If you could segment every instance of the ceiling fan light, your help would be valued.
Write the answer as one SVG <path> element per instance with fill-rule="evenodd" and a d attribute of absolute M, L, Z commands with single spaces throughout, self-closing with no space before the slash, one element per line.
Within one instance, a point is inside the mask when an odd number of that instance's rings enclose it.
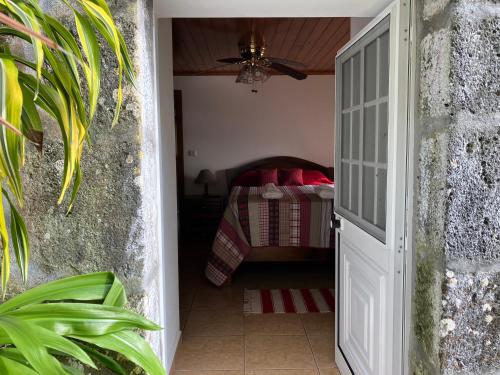
<path fill-rule="evenodd" d="M 260 66 L 256 65 L 246 65 L 242 67 L 236 81 L 236 82 L 240 83 L 249 84 L 253 84 L 259 82 L 265 82 L 270 76 L 269 72 L 264 68 Z"/>

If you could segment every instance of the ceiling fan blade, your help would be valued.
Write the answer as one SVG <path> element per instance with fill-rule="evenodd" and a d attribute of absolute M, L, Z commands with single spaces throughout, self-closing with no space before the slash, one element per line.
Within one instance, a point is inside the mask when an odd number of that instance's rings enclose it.
<path fill-rule="evenodd" d="M 279 72 L 290 76 L 298 80 L 302 80 L 306 78 L 307 78 L 307 74 L 298 71 L 292 68 L 285 65 L 279 63 L 271 62 L 270 66 L 269 67 Z"/>
<path fill-rule="evenodd" d="M 219 59 L 216 61 L 223 63 L 234 64 L 238 64 L 246 60 L 242 59 L 243 58 L 222 58 L 224 59 Z"/>
<path fill-rule="evenodd" d="M 271 57 L 266 56 L 265 59 L 269 61 L 269 62 L 273 62 L 281 64 L 288 65 L 288 66 L 300 69 L 306 69 L 307 67 L 306 65 L 297 61 L 290 60 L 281 58 Z"/>
<path fill-rule="evenodd" d="M 195 74 L 197 76 L 210 75 L 210 73 L 212 73 L 220 69 L 228 67 L 232 67 L 233 64 L 231 63 L 225 63 L 214 66 L 210 67 L 210 68 L 199 71 Z"/>

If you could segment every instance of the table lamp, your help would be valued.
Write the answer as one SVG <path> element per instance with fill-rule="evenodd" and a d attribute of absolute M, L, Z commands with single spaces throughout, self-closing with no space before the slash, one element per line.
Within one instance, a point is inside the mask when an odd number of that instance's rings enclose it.
<path fill-rule="evenodd" d="M 216 181 L 216 177 L 214 173 L 211 170 L 207 169 L 202 169 L 194 181 L 195 184 L 203 184 L 204 186 L 204 195 L 208 197 L 208 184 L 215 183 Z"/>

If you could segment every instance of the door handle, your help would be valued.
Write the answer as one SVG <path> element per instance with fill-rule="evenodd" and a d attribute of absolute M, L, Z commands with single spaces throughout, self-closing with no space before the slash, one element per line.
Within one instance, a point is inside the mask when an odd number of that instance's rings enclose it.
<path fill-rule="evenodd" d="M 341 216 L 335 215 L 334 220 L 333 218 L 332 225 L 333 229 L 337 229 L 340 231 L 344 230 L 344 220 Z"/>

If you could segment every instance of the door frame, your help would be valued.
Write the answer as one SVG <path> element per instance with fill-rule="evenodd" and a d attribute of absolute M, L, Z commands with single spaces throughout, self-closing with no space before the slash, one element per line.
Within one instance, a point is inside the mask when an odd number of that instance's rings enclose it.
<path fill-rule="evenodd" d="M 172 61 L 163 57 L 172 55 L 172 47 L 171 34 L 161 36 L 158 25 L 160 20 L 171 20 L 171 18 L 158 18 L 158 0 L 153 0 L 153 29 L 154 77 L 156 113 L 156 127 L 161 134 L 162 124 L 167 127 L 168 121 L 173 122 L 173 96 L 161 98 L 160 91 L 170 89 L 173 78 Z M 405 233 L 404 256 L 405 261 L 404 280 L 405 291 L 404 296 L 405 309 L 403 333 L 406 333 L 402 345 L 402 350 L 404 374 L 409 374 L 409 350 L 410 346 L 409 333 L 411 329 L 411 296 L 414 290 L 413 277 L 413 261 L 414 253 L 412 235 L 413 201 L 413 187 L 415 183 L 415 165 L 411 158 L 407 161 L 407 211 L 405 219 L 406 229 Z M 168 279 L 162 275 L 159 291 L 160 303 L 161 324 L 164 328 L 161 334 L 161 357 L 166 368 L 170 370 L 180 335 L 178 316 L 178 274 L 175 267 L 172 278 Z M 172 224 L 164 201 L 172 199 L 172 195 L 177 196 L 166 186 L 176 182 L 170 181 L 160 166 L 166 157 L 174 157 L 176 148 L 158 133 L 158 144 L 157 153 L 159 181 L 158 186 L 162 202 L 158 220 L 158 230 L 161 238 L 159 247 L 160 259 L 159 269 L 163 270 L 172 258 L 177 255 L 177 244 L 167 244 L 163 237 L 167 224 Z M 410 118 L 408 132 L 408 156 L 413 157 L 415 148 L 413 126 L 414 120 L 413 116 L 414 112 L 410 110 Z M 389 7 L 376 17 L 356 36 L 352 38 L 345 48 L 353 44 L 364 32 L 382 19 L 387 13 Z M 414 109 L 416 97 L 415 75 L 412 74 L 409 87 L 408 96 L 410 109 Z M 416 47 L 413 45 L 410 66 L 413 74 L 416 64 Z M 407 0 L 406 4 L 411 4 L 411 19 L 415 21 L 415 1 Z M 162 105 L 171 108 L 171 117 L 165 115 L 170 110 L 160 110 L 160 100 Z M 338 16 L 327 11 L 320 14 L 326 17 L 333 17 Z M 163 73 L 163 78 L 159 73 L 161 65 L 163 71 L 166 63 L 168 71 Z M 414 22 L 410 26 L 410 38 L 414 36 Z M 177 309 L 177 315 L 172 318 L 171 314 L 173 309 Z M 164 55 L 160 57 L 160 44 Z M 161 116 L 160 112 L 164 112 L 166 119 Z M 175 279 L 177 283 L 171 283 Z"/>
<path fill-rule="evenodd" d="M 391 36 L 390 61 L 396 58 L 399 64 L 390 68 L 396 79 L 396 83 L 392 85 L 393 97 L 388 100 L 398 109 L 396 115 L 392 115 L 396 124 L 407 124 L 399 129 L 393 142 L 394 151 L 389 154 L 406 154 L 406 162 L 397 164 L 393 176 L 404 175 L 405 185 L 396 187 L 395 191 L 388 190 L 387 194 L 393 194 L 406 197 L 403 202 L 395 202 L 393 223 L 387 223 L 395 229 L 387 232 L 386 244 L 392 243 L 394 251 L 394 295 L 399 297 L 394 298 L 394 326 L 401 327 L 394 330 L 393 339 L 393 348 L 402 348 L 393 354 L 393 374 L 409 374 L 409 339 L 411 311 L 408 300 L 411 300 L 412 286 L 411 251 L 412 198 L 413 174 L 413 140 L 412 123 L 409 117 L 414 98 L 409 89 L 415 90 L 410 75 L 411 67 L 414 66 L 410 58 L 410 17 L 413 12 L 412 5 L 409 0 L 397 0 L 392 3 L 379 14 L 342 48 L 338 51 L 337 57 L 356 43 L 370 30 L 391 14 L 390 31 L 396 30 L 396 41 Z M 352 374 L 350 367 L 344 357 L 339 345 L 338 309 L 336 309 L 335 320 L 335 356 L 336 362 L 342 374 Z M 336 251 L 335 258 L 336 286 L 336 301 L 339 301 L 339 251 Z M 340 97 L 336 95 L 336 111 L 341 108 Z M 336 229 L 336 248 L 339 249 L 339 229 Z M 335 158 L 341 157 L 335 149 Z M 339 214 L 338 218 L 343 219 Z"/>

